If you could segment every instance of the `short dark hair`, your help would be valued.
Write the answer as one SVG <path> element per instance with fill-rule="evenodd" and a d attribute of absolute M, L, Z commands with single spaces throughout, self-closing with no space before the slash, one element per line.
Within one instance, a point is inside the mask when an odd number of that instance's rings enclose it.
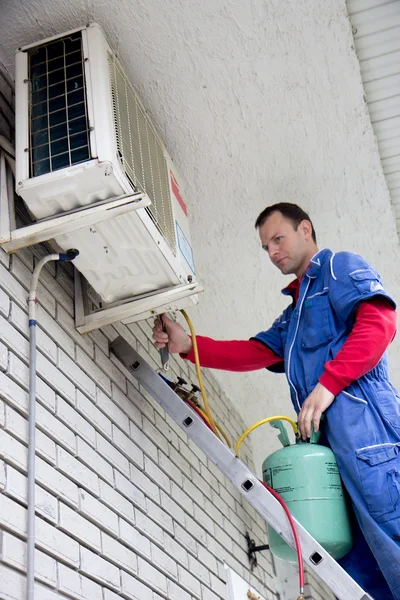
<path fill-rule="evenodd" d="M 256 220 L 255 225 L 256 229 L 260 228 L 274 212 L 279 212 L 287 219 L 291 221 L 296 231 L 301 221 L 306 220 L 310 222 L 312 227 L 312 239 L 316 244 L 316 233 L 312 222 L 308 214 L 299 206 L 293 203 L 281 202 L 282 203 L 277 203 L 266 208 L 260 213 Z"/>

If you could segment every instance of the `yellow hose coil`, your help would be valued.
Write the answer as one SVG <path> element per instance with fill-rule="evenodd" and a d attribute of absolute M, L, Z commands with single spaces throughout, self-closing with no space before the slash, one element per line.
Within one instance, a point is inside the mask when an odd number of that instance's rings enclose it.
<path fill-rule="evenodd" d="M 264 419 L 254 424 L 247 429 L 240 437 L 236 445 L 235 450 L 235 454 L 238 458 L 239 449 L 242 443 L 247 436 L 254 430 L 258 427 L 266 423 L 276 420 L 284 420 L 288 421 L 291 425 L 296 436 L 299 437 L 299 432 L 296 423 L 290 417 L 278 415 Z"/>

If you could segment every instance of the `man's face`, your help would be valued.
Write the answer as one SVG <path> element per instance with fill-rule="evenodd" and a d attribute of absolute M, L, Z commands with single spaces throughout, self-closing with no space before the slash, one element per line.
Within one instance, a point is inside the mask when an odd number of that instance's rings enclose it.
<path fill-rule="evenodd" d="M 308 221 L 302 221 L 296 230 L 292 222 L 284 217 L 281 213 L 277 211 L 271 214 L 265 222 L 259 229 L 260 238 L 263 249 L 267 251 L 270 258 L 274 265 L 278 267 L 283 274 L 295 274 L 299 277 L 304 273 L 314 252 L 314 245 L 310 244 L 311 231 L 308 225 Z"/>

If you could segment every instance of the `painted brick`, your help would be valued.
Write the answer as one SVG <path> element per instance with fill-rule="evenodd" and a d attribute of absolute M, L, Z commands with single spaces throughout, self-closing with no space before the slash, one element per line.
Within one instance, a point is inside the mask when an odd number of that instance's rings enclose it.
<path fill-rule="evenodd" d="M 214 531 L 214 523 L 213 521 L 204 510 L 197 505 L 195 503 L 194 508 L 194 516 L 195 520 L 209 532 L 212 534 Z"/>
<path fill-rule="evenodd" d="M 20 600 L 26 597 L 26 580 L 25 576 L 5 565 L 0 564 L 0 579 L 2 586 L 2 600 Z M 35 582 L 34 589 L 35 598 L 40 598 L 40 600 L 69 600 L 66 596 L 38 582 Z"/>
<path fill-rule="evenodd" d="M 137 555 L 118 541 L 112 538 L 106 534 L 102 532 L 102 555 L 123 569 L 135 574 L 137 573 Z"/>
<path fill-rule="evenodd" d="M 4 459 L 7 462 L 13 465 L 26 471 L 27 465 L 27 448 L 4 430 L 0 429 L 0 457 Z"/>
<path fill-rule="evenodd" d="M 57 345 L 73 359 L 75 355 L 75 345 L 70 335 L 72 331 L 65 332 L 56 321 L 54 318 L 49 315 L 43 308 L 38 316 L 38 324 Z"/>
<path fill-rule="evenodd" d="M 218 575 L 218 568 L 217 561 L 208 549 L 201 545 L 198 545 L 198 552 L 197 556 L 199 561 L 203 564 L 211 571 Z"/>
<path fill-rule="evenodd" d="M 150 541 L 143 535 L 134 527 L 130 524 L 122 519 L 120 519 L 120 539 L 137 553 L 145 557 L 150 558 L 151 554 L 150 545 Z"/>
<path fill-rule="evenodd" d="M 169 457 L 170 459 L 178 469 L 190 479 L 192 478 L 192 469 L 190 465 L 184 457 L 170 444 L 169 451 Z M 160 460 L 165 460 L 163 456 L 161 459 L 161 453 L 160 454 Z M 182 482 L 176 481 L 180 485 L 182 485 Z M 168 465 L 168 468 L 174 468 Z M 203 480 L 204 482 L 204 477 Z"/>
<path fill-rule="evenodd" d="M 142 414 L 138 407 L 133 403 L 131 399 L 127 397 L 126 393 L 121 390 L 115 383 L 112 383 L 112 397 L 114 401 L 134 423 L 142 429 Z"/>
<path fill-rule="evenodd" d="M 189 556 L 189 569 L 190 573 L 200 580 L 200 581 L 206 585 L 210 585 L 210 576 L 208 570 L 205 566 L 200 563 L 198 559 L 190 555 Z"/>
<path fill-rule="evenodd" d="M 173 500 L 166 494 L 162 490 L 160 493 L 161 505 L 165 510 L 167 512 L 171 515 L 174 520 L 180 523 L 184 526 L 186 522 L 185 519 L 185 514 L 182 508 Z"/>
<path fill-rule="evenodd" d="M 161 488 L 169 494 L 171 490 L 170 478 L 162 471 L 158 467 L 155 463 L 146 456 L 144 458 L 144 468 L 146 475 L 150 478 Z"/>
<path fill-rule="evenodd" d="M 190 464 L 193 467 L 199 472 L 200 472 L 200 463 L 197 457 L 194 453 L 189 447 L 188 444 L 180 440 L 179 446 L 179 450 L 181 454 Z"/>
<path fill-rule="evenodd" d="M 124 431 L 129 434 L 129 419 L 127 415 L 103 392 L 97 387 L 97 394 L 96 399 L 97 405 L 101 411 L 103 411 L 111 421 L 115 423 Z"/>
<path fill-rule="evenodd" d="M 111 422 L 109 418 L 95 406 L 96 405 L 83 394 L 78 389 L 76 397 L 76 409 L 89 420 L 93 424 L 96 429 L 100 430 L 106 437 L 111 438 L 112 432 Z"/>
<path fill-rule="evenodd" d="M 131 464 L 130 467 L 130 478 L 132 482 L 148 496 L 154 500 L 158 503 L 160 503 L 160 491 L 157 485 L 154 484 L 142 471 L 138 470 L 135 466 Z"/>
<path fill-rule="evenodd" d="M 162 571 L 168 575 L 172 576 L 173 578 L 177 579 L 177 566 L 176 561 L 158 547 L 153 544 L 151 546 L 151 553 L 152 563 Z"/>
<path fill-rule="evenodd" d="M 96 390 L 96 386 L 93 380 L 89 378 L 86 374 L 78 365 L 79 361 L 74 361 L 59 348 L 58 357 L 58 364 L 59 368 L 67 377 L 73 381 L 75 385 L 90 397 L 95 399 Z"/>
<path fill-rule="evenodd" d="M 75 389 L 74 384 L 70 381 L 49 361 L 39 352 L 37 356 L 37 369 L 40 376 L 59 394 L 74 404 L 75 398 Z"/>
<path fill-rule="evenodd" d="M 100 367 L 103 372 L 108 373 L 111 380 L 119 386 L 122 391 L 126 392 L 126 379 L 125 377 L 104 352 L 101 351 L 99 347 L 95 347 L 95 360 L 96 364 Z"/>
<path fill-rule="evenodd" d="M 62 305 L 69 314 L 73 316 L 74 314 L 74 302 L 72 297 L 66 294 L 63 288 L 59 284 L 54 277 L 48 270 L 50 269 L 44 268 L 41 273 L 39 281 L 43 282 L 43 286 L 51 293 L 51 295 L 58 303 Z"/>
<path fill-rule="evenodd" d="M 220 598 L 220 596 L 218 596 L 213 592 L 209 589 L 203 585 L 201 585 L 202 599 L 203 600 L 219 600 Z"/>
<path fill-rule="evenodd" d="M 205 466 L 207 463 L 207 457 L 200 447 L 199 448 L 192 439 L 188 439 L 188 446 L 197 457 L 199 460 L 201 464 L 202 462 Z M 200 473 L 200 467 L 198 470 Z"/>
<path fill-rule="evenodd" d="M 113 534 L 118 535 L 118 519 L 117 515 L 102 503 L 87 492 L 83 490 L 79 490 L 79 496 L 80 512 L 97 525 Z"/>
<path fill-rule="evenodd" d="M 187 512 L 193 516 L 194 514 L 193 502 L 191 498 L 180 488 L 173 482 L 171 482 L 171 486 L 172 498 Z"/>
<path fill-rule="evenodd" d="M 129 467 L 129 462 L 127 458 L 109 442 L 103 436 L 96 432 L 96 447 L 98 452 L 102 455 L 117 469 L 128 475 L 130 474 Z"/>
<path fill-rule="evenodd" d="M 101 368 L 97 365 L 93 361 L 89 356 L 78 347 L 77 350 L 77 357 L 76 355 L 77 362 L 86 374 L 100 387 L 109 395 L 111 395 L 111 383 L 110 379 Z"/>
<path fill-rule="evenodd" d="M 179 439 L 176 433 L 165 419 L 159 413 L 155 413 L 155 424 L 158 430 L 162 433 L 169 443 L 173 445 L 175 449 L 179 450 Z"/>
<path fill-rule="evenodd" d="M 192 596 L 179 586 L 170 580 L 168 580 L 168 599 L 171 600 L 192 600 Z"/>
<path fill-rule="evenodd" d="M 227 588 L 226 583 L 219 578 L 211 574 L 210 576 L 211 582 L 211 589 L 220 597 L 225 598 L 227 595 Z"/>
<path fill-rule="evenodd" d="M 28 340 L 17 331 L 4 317 L 0 316 L 0 338 L 5 345 L 16 353 L 24 358 L 26 362 L 28 362 L 29 356 L 29 345 Z"/>
<path fill-rule="evenodd" d="M 121 579 L 122 591 L 125 597 L 134 600 L 153 600 L 153 593 L 151 589 L 124 571 L 121 571 Z"/>
<path fill-rule="evenodd" d="M 146 499 L 144 495 L 132 482 L 116 471 L 115 474 L 115 483 L 116 487 L 128 500 L 132 502 L 137 506 L 145 510 L 146 504 Z"/>
<path fill-rule="evenodd" d="M 150 585 L 155 590 L 165 594 L 167 593 L 167 580 L 165 576 L 158 570 L 153 567 L 150 563 L 144 560 L 140 557 L 138 557 L 138 570 L 139 576 L 142 580 Z"/>
<path fill-rule="evenodd" d="M 162 529 L 153 521 L 140 511 L 136 511 L 136 528 L 141 532 L 154 541 L 157 545 L 163 546 L 164 540 L 164 533 Z"/>
<path fill-rule="evenodd" d="M 81 547 L 81 561 L 80 570 L 92 578 L 100 582 L 113 587 L 118 590 L 120 589 L 120 573 L 118 568 L 114 565 L 87 549 Z"/>
<path fill-rule="evenodd" d="M 0 460 L 0 490 L 2 490 L 5 488 L 6 482 L 6 463 L 5 465 L 4 461 Z"/>
<path fill-rule="evenodd" d="M 47 410 L 43 407 L 37 404 L 36 409 L 37 424 L 46 434 L 60 445 L 74 453 L 76 449 L 76 437 L 73 431 L 64 425 L 59 419 L 54 416 Z"/>
<path fill-rule="evenodd" d="M 1 287 L 7 294 L 10 298 L 17 302 L 21 307 L 26 308 L 28 300 L 28 292 L 12 275 L 4 266 L 0 264 L 0 283 Z"/>
<path fill-rule="evenodd" d="M 129 399 L 150 422 L 154 424 L 155 422 L 155 416 L 153 407 L 149 403 L 140 393 L 137 388 L 128 381 L 127 384 L 127 395 Z"/>
<path fill-rule="evenodd" d="M 67 506 L 60 502 L 59 507 L 59 525 L 60 529 L 97 551 L 101 552 L 101 541 L 100 530 L 93 524 L 78 513 Z"/>
<path fill-rule="evenodd" d="M 103 588 L 103 600 L 120 600 L 121 596 L 120 595 L 115 593 L 110 590 L 106 589 L 108 588 Z"/>
<path fill-rule="evenodd" d="M 141 449 L 126 435 L 118 428 L 113 424 L 113 441 L 116 446 L 125 454 L 130 461 L 132 461 L 141 468 L 143 468 L 143 453 Z"/>
<path fill-rule="evenodd" d="M 231 537 L 227 534 L 223 528 L 216 524 L 214 526 L 214 537 L 219 541 L 222 546 L 226 548 L 228 552 L 233 552 L 233 542 Z M 209 539 L 212 536 L 208 536 Z M 207 542 L 206 544 L 203 545 L 207 545 Z"/>
<path fill-rule="evenodd" d="M 199 541 L 203 544 L 206 544 L 207 540 L 207 534 L 206 530 L 193 519 L 193 518 L 186 514 L 185 518 L 187 530 L 195 539 Z"/>
<path fill-rule="evenodd" d="M 134 509 L 132 502 L 124 497 L 113 488 L 104 482 L 100 480 L 100 499 L 114 511 L 122 516 L 130 522 L 134 523 L 135 519 Z M 146 504 L 144 496 L 142 496 L 142 505 L 144 509 Z"/>
<path fill-rule="evenodd" d="M 155 461 L 159 460 L 158 459 L 158 453 L 157 446 L 137 427 L 134 423 L 130 422 L 130 436 L 135 442 L 143 451 L 146 454 Z"/>
<path fill-rule="evenodd" d="M 0 288 L 0 314 L 1 314 L 6 318 L 8 318 L 10 310 L 10 300 L 7 294 Z"/>
<path fill-rule="evenodd" d="M 57 397 L 57 404 L 56 413 L 57 417 L 69 426 L 76 433 L 80 434 L 86 441 L 94 446 L 95 444 L 95 428 L 85 419 L 68 403 L 60 397 Z"/>
<path fill-rule="evenodd" d="M 7 564 L 25 572 L 26 572 L 27 550 L 27 543 L 7 532 L 2 532 L 2 561 Z M 57 581 L 56 574 L 56 561 L 39 550 L 35 550 L 35 577 L 39 580 L 50 585 L 55 586 Z"/>
<path fill-rule="evenodd" d="M 175 523 L 174 525 L 175 535 L 175 539 L 184 547 L 190 552 L 197 555 L 197 550 L 199 545 L 197 541 L 190 535 L 190 531 L 188 527 L 188 530 L 182 528 L 179 524 Z"/>
<path fill-rule="evenodd" d="M 8 495 L 26 504 L 27 504 L 27 477 L 9 465 L 4 465 L 6 474 L 5 491 Z M 47 519 L 57 523 L 57 499 L 48 492 L 36 484 L 35 487 L 35 508 L 38 514 L 42 515 Z"/>
<path fill-rule="evenodd" d="M 29 326 L 28 313 L 12 302 L 10 314 L 10 322 L 24 337 L 29 338 Z M 39 349 L 54 363 L 56 362 L 57 352 L 56 344 L 51 339 L 43 330 L 39 325 L 36 330 L 36 344 L 38 349 Z M 46 312 L 42 310 L 39 312 Z"/>
<path fill-rule="evenodd" d="M 147 498 L 147 513 L 150 518 L 156 522 L 165 530 L 169 532 L 173 535 L 174 531 L 173 525 L 173 521 L 170 515 L 168 514 L 161 508 L 151 500 Z"/>
<path fill-rule="evenodd" d="M 6 430 L 27 445 L 28 442 L 28 422 L 25 418 L 10 407 L 6 406 L 5 414 L 6 424 Z M 46 459 L 53 464 L 55 464 L 55 443 L 42 432 L 36 429 L 35 444 L 37 454 Z"/>
<path fill-rule="evenodd" d="M 79 567 L 79 544 L 74 540 L 47 522 L 37 517 L 35 520 L 36 546 L 55 557 L 75 567 Z"/>
<path fill-rule="evenodd" d="M 64 499 L 68 503 L 74 505 L 78 505 L 78 488 L 76 484 L 71 481 L 61 473 L 41 459 L 42 458 L 37 457 L 36 462 L 36 479 L 42 486 L 50 492 L 54 493 Z"/>
<path fill-rule="evenodd" d="M 89 336 L 93 341 L 100 349 L 103 353 L 108 354 L 109 352 L 109 341 L 107 337 L 99 330 L 97 329 L 89 333 Z"/>
<path fill-rule="evenodd" d="M 100 585 L 89 579 L 76 571 L 74 571 L 62 564 L 58 564 L 58 587 L 61 591 L 78 600 L 103 600 L 102 589 Z"/>
<path fill-rule="evenodd" d="M 4 401 L 0 399 L 0 427 L 4 427 L 5 425 L 5 406 L 6 406 Z"/>
<path fill-rule="evenodd" d="M 188 554 L 185 548 L 178 543 L 175 539 L 168 535 L 164 535 L 164 548 L 167 554 L 174 558 L 174 560 L 182 565 L 188 569 Z"/>
<path fill-rule="evenodd" d="M 80 334 L 76 329 L 74 320 L 60 304 L 57 304 L 57 314 L 56 319 L 60 326 L 76 344 L 78 344 L 92 359 L 94 356 L 94 345 L 92 341 L 87 334 Z"/>
<path fill-rule="evenodd" d="M 9 354 L 9 376 L 24 388 L 27 392 L 29 388 L 29 367 L 22 362 L 19 358 L 12 353 Z M 56 394 L 38 375 L 36 378 L 36 398 L 52 411 L 55 411 Z M 2 393 L 7 394 L 9 400 L 13 405 L 17 405 L 26 412 L 28 404 L 28 394 L 24 393 L 23 390 L 16 391 L 16 386 L 12 386 L 13 382 L 9 383 L 5 383 L 5 390 L 3 387 L 2 382 L 0 382 Z M 9 392 L 10 387 L 13 387 L 13 392 L 11 395 Z"/>
<path fill-rule="evenodd" d="M 143 431 L 147 437 L 151 439 L 153 442 L 164 454 L 168 456 L 170 447 L 170 445 L 166 439 L 158 429 L 143 415 Z"/>
<path fill-rule="evenodd" d="M 159 454 L 159 466 L 164 472 L 168 474 L 170 478 L 174 480 L 178 484 L 181 488 L 183 484 L 183 477 L 181 471 L 164 453 L 160 451 Z M 173 450 L 173 448 L 170 449 Z"/>
<path fill-rule="evenodd" d="M 200 582 L 194 577 L 184 568 L 178 565 L 178 575 L 179 581 L 184 588 L 191 592 L 194 596 L 201 597 L 201 589 Z"/>
<path fill-rule="evenodd" d="M 113 484 L 114 480 L 113 467 L 106 461 L 90 446 L 78 436 L 76 440 L 77 444 L 77 457 L 94 471 L 102 478 Z"/>
<path fill-rule="evenodd" d="M 190 497 L 198 504 L 202 507 L 206 506 L 205 505 L 205 501 L 204 494 L 185 476 L 183 476 L 183 489 L 188 495 Z"/>
<path fill-rule="evenodd" d="M 2 371 L 6 371 L 8 367 L 8 349 L 4 344 L 0 342 L 0 370 Z"/>

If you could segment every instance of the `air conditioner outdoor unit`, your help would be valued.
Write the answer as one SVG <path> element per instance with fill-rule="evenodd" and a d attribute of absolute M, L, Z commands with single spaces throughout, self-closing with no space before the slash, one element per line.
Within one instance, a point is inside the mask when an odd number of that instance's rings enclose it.
<path fill-rule="evenodd" d="M 86 225 L 83 218 L 81 228 L 65 226 L 53 239 L 62 249 L 77 248 L 80 253 L 74 264 L 105 303 L 114 306 L 140 297 L 141 308 L 145 307 L 144 297 L 151 296 L 151 312 L 163 311 L 162 303 L 158 307 L 154 296 L 158 291 L 185 289 L 185 298 L 173 303 L 174 293 L 169 296 L 169 309 L 197 302 L 196 292 L 201 291 L 196 281 L 186 206 L 179 177 L 161 139 L 115 54 L 109 46 L 99 25 L 93 24 L 21 48 L 16 55 L 16 189 L 37 221 L 47 227 L 49 221 L 73 213 L 76 220 L 89 207 L 104 207 L 101 221 Z M 133 197 L 141 208 L 127 211 L 116 217 L 111 209 L 106 219 L 104 212 L 109 209 L 108 202 Z"/>

